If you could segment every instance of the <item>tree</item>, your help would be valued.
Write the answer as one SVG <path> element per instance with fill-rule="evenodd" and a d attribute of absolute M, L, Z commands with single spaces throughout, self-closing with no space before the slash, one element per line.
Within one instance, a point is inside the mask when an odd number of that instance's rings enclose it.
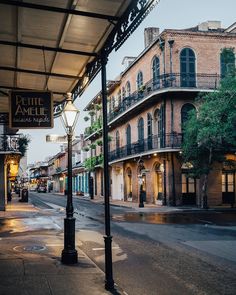
<path fill-rule="evenodd" d="M 22 158 L 25 154 L 27 150 L 28 146 L 30 142 L 31 141 L 29 136 L 27 135 L 22 135 L 24 136 L 20 136 L 18 140 L 19 151 L 21 152 L 21 156 Z"/>
<path fill-rule="evenodd" d="M 210 93 L 206 93 L 199 97 L 196 101 L 198 108 L 197 114 L 192 111 L 189 114 L 187 122 L 184 124 L 183 145 L 182 144 L 183 152 L 182 154 L 184 162 L 192 163 L 190 172 L 193 177 L 202 178 L 201 197 L 201 205 L 203 208 L 207 208 L 207 194 L 208 176 L 213 167 L 213 162 L 224 162 L 226 153 L 236 148 L 236 75 L 231 72 L 225 79 L 222 80 L 219 88 L 215 91 Z"/>

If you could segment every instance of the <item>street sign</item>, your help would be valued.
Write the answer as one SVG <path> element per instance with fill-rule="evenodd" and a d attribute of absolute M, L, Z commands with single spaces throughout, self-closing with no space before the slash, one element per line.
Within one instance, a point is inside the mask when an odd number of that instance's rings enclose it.
<path fill-rule="evenodd" d="M 10 91 L 9 107 L 10 105 L 9 123 L 11 128 L 22 129 L 32 129 L 53 128 L 53 104 L 52 93 L 48 91 Z"/>
<path fill-rule="evenodd" d="M 57 143 L 67 143 L 67 136 L 65 135 L 60 135 L 53 134 L 49 135 L 46 135 L 46 142 Z"/>

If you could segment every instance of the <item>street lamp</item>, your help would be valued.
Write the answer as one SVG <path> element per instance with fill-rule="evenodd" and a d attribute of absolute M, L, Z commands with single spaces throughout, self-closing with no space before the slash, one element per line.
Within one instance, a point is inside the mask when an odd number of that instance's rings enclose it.
<path fill-rule="evenodd" d="M 72 138 L 75 126 L 78 119 L 79 114 L 79 110 L 74 106 L 71 98 L 72 94 L 71 93 L 67 93 L 66 105 L 62 113 L 61 118 L 65 129 L 67 134 L 68 146 L 68 168 L 67 191 L 67 198 L 66 213 L 66 217 L 64 220 L 64 249 L 62 250 L 61 259 L 62 263 L 67 264 L 74 264 L 78 262 L 78 254 L 75 248 L 75 219 L 73 216 L 74 211 L 73 207 L 72 196 Z"/>
<path fill-rule="evenodd" d="M 139 207 L 142 208 L 144 207 L 144 203 L 143 188 L 143 179 L 142 170 L 144 169 L 144 165 L 143 161 L 140 156 L 140 158 L 138 162 L 138 169 L 140 174 L 138 175 L 139 189 Z"/>

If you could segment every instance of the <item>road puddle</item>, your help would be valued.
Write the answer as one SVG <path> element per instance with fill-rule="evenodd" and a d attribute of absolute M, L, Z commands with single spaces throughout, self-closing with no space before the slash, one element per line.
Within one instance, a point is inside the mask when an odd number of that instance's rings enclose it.
<path fill-rule="evenodd" d="M 155 224 L 207 224 L 228 225 L 236 225 L 236 213 L 230 213 L 232 214 L 227 213 L 217 212 L 204 212 L 172 213 L 161 213 L 139 212 L 127 212 L 123 214 L 113 214 L 111 218 L 115 221 L 126 222 L 141 222 Z"/>

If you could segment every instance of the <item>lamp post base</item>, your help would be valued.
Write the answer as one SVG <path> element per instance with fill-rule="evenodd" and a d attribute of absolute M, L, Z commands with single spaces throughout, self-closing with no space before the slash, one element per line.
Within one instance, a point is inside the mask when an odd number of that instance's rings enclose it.
<path fill-rule="evenodd" d="M 61 258 L 61 262 L 64 264 L 68 265 L 73 264 L 77 264 L 78 262 L 78 255 L 77 250 L 69 251 L 63 250 L 62 253 Z"/>
<path fill-rule="evenodd" d="M 61 262 L 64 264 L 76 264 L 78 261 L 78 254 L 76 249 L 75 248 L 75 218 L 68 217 L 64 219 L 64 248 L 62 251 L 61 258 Z"/>

